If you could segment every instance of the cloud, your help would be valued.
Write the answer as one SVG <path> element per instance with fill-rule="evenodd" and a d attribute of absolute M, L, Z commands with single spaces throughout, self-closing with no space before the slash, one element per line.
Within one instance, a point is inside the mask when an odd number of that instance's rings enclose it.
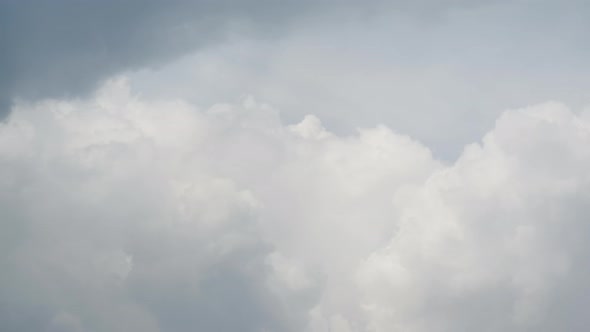
<path fill-rule="evenodd" d="M 19 99 L 32 100 L 86 96 L 105 80 L 114 75 L 144 68 L 156 68 L 185 54 L 230 40 L 275 38 L 292 29 L 308 26 L 311 21 L 323 23 L 316 25 L 319 31 L 326 25 L 341 26 L 344 22 L 339 15 L 362 17 L 385 10 L 403 11 L 422 16 L 457 6 L 467 6 L 464 1 L 424 1 L 418 9 L 414 2 L 405 0 L 395 1 L 372 0 L 361 3 L 349 0 L 342 1 L 326 0 L 289 0 L 285 1 L 263 0 L 172 0 L 168 1 L 146 0 L 100 1 L 78 0 L 28 0 L 22 1 L 9 0 L 0 2 L 0 46 L 3 51 L 0 55 L 0 117 L 4 118 L 14 101 Z"/>
<path fill-rule="evenodd" d="M 90 102 L 46 102 L 32 108 L 18 109 L 7 123 L 2 125 L 2 201 L 3 267 L 0 323 L 6 331 L 53 329 L 59 331 L 70 329 L 84 331 L 183 331 L 194 329 L 225 331 L 244 330 L 289 330 L 279 318 L 282 314 L 265 283 L 271 271 L 265 262 L 269 249 L 257 233 L 255 217 L 257 203 L 248 190 L 238 188 L 232 179 L 206 173 L 192 152 L 199 151 L 200 117 L 183 104 L 167 103 L 154 107 L 131 100 L 121 85 L 108 87 L 102 96 Z M 171 126 L 158 127 L 162 108 L 168 109 L 165 115 Z"/>
<path fill-rule="evenodd" d="M 132 95 L 123 79 L 109 82 L 91 100 L 49 100 L 34 104 L 20 103 L 0 129 L 2 253 L 0 259 L 4 272 L 0 281 L 0 323 L 2 330 L 143 331 L 185 331 L 191 329 L 226 331 L 301 331 L 307 326 L 309 311 L 322 297 L 322 282 L 343 288 L 336 274 L 346 270 L 348 262 L 376 248 L 370 239 L 384 239 L 380 231 L 389 228 L 385 215 L 371 221 L 370 230 L 358 218 L 369 220 L 390 203 L 383 193 L 393 192 L 388 186 L 417 181 L 436 166 L 427 149 L 385 128 L 367 129 L 352 137 L 338 137 L 323 130 L 318 119 L 310 116 L 298 125 L 282 126 L 274 109 L 248 97 L 239 105 L 223 104 L 201 111 L 181 101 L 144 102 Z M 365 238 L 350 246 L 351 257 L 341 257 L 342 251 L 326 243 L 326 236 L 348 243 L 361 234 L 354 229 L 362 230 Z"/>
<path fill-rule="evenodd" d="M 590 142 L 590 124 L 587 117 L 575 115 L 563 105 L 554 102 L 519 110 L 507 112 L 499 118 L 494 129 L 485 136 L 482 143 L 469 145 L 455 164 L 433 174 L 423 185 L 397 193 L 395 200 L 399 217 L 399 228 L 389 245 L 373 254 L 367 259 L 359 275 L 365 298 L 364 305 L 374 331 L 402 330 L 407 331 L 551 331 L 560 330 L 583 331 L 589 322 L 587 316 L 579 310 L 589 302 L 587 261 L 590 248 L 587 243 L 588 226 L 586 220 L 590 189 L 589 174 L 590 154 L 586 148 Z"/>
<path fill-rule="evenodd" d="M 364 16 L 323 14 L 305 18 L 297 22 L 289 32 L 274 40 L 234 40 L 190 55 L 155 70 L 143 70 L 130 75 L 130 84 L 147 97 L 184 98 L 204 106 L 232 99 L 245 93 L 251 93 L 280 109 L 282 118 L 289 122 L 299 121 L 305 114 L 311 113 L 321 118 L 326 128 L 339 134 L 352 134 L 357 127 L 373 127 L 382 123 L 427 145 L 437 157 L 452 161 L 458 157 L 464 145 L 479 139 L 494 125 L 494 121 L 504 110 L 543 102 L 547 100 L 559 100 L 571 106 L 573 110 L 581 109 L 589 101 L 590 75 L 585 62 L 589 56 L 585 33 L 588 29 L 589 7 L 578 1 L 558 2 L 550 0 L 535 1 L 438 1 L 436 5 L 428 1 L 412 1 L 408 3 L 389 1 L 376 13 Z"/>
<path fill-rule="evenodd" d="M 56 1 L 34 0 L 19 1 L 9 0 L 0 2 L 0 46 L 4 50 L 0 56 L 0 70 L 2 74 L 0 81 L 0 99 L 1 115 L 6 113 L 14 99 L 34 99 L 84 95 L 93 90 L 96 84 L 119 72 L 157 66 L 195 49 L 219 42 L 236 35 L 274 36 L 287 28 L 293 19 L 312 9 L 319 8 L 330 1 L 293 1 L 281 2 L 261 0 L 240 1 L 232 0 L 215 1 L 205 0 L 192 1 L 174 0 L 165 2 L 152 0 L 145 1 L 135 0 L 114 1 L 60 0 Z"/>
<path fill-rule="evenodd" d="M 363 129 L 342 137 L 326 130 L 319 119 L 311 114 L 295 125 L 282 124 L 277 110 L 248 96 L 241 101 L 200 109 L 181 100 L 146 100 L 133 94 L 123 78 L 107 82 L 92 98 L 20 102 L 0 130 L 0 267 L 0 330 L 94 331 L 171 331 L 204 330 L 227 331 L 450 331 L 487 330 L 526 331 L 583 330 L 588 323 L 583 309 L 590 299 L 588 292 L 586 207 L 588 199 L 590 124 L 586 115 L 576 115 L 559 103 L 550 103 L 504 113 L 480 143 L 469 144 L 456 162 L 447 165 L 434 159 L 427 147 L 384 126 Z"/>

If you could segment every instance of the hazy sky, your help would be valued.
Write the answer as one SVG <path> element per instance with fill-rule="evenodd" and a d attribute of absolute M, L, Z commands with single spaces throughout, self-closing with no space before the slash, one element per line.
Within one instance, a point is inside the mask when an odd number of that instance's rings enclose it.
<path fill-rule="evenodd" d="M 189 0 L 5 0 L 0 2 L 0 313 L 0 331 L 94 332 L 275 331 L 333 332 L 586 331 L 590 320 L 584 309 L 590 305 L 590 224 L 586 221 L 590 204 L 590 74 L 587 64 L 590 5 L 583 1 L 531 0 L 502 1 Z"/>

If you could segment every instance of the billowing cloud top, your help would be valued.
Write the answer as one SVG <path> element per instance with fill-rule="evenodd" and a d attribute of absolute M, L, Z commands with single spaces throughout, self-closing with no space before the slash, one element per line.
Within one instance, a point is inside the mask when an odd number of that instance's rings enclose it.
<path fill-rule="evenodd" d="M 582 331 L 589 322 L 583 308 L 589 300 L 586 263 L 590 250 L 586 217 L 590 194 L 590 121 L 586 115 L 575 115 L 563 105 L 550 103 L 504 113 L 481 142 L 468 145 L 457 162 L 446 165 L 434 160 L 426 147 L 383 126 L 359 131 L 353 136 L 338 136 L 325 130 L 319 119 L 311 115 L 294 125 L 282 125 L 274 109 L 247 96 L 240 104 L 219 104 L 203 111 L 181 101 L 145 101 L 131 94 L 124 79 L 108 82 L 93 98 L 76 101 L 51 100 L 17 105 L 11 118 L 0 126 L 0 179 L 1 229 L 0 328 L 4 331 L 237 331 L 552 331 L 559 330 Z"/>

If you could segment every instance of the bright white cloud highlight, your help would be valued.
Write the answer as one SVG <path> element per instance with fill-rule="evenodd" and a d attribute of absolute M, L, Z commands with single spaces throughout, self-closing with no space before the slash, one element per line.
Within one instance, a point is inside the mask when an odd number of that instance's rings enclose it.
<path fill-rule="evenodd" d="M 145 101 L 130 92 L 124 80 L 110 81 L 90 100 L 49 101 L 18 105 L 0 131 L 0 329 L 10 331 L 351 331 L 583 331 L 589 322 L 583 308 L 590 302 L 586 216 L 590 190 L 590 121 L 556 102 L 504 113 L 480 143 L 468 145 L 458 160 L 449 166 L 434 160 L 428 148 L 383 126 L 360 130 L 353 136 L 339 136 L 327 131 L 316 116 L 309 115 L 296 125 L 282 124 L 276 110 L 249 97 L 236 104 L 219 104 L 203 111 L 183 101 Z"/>

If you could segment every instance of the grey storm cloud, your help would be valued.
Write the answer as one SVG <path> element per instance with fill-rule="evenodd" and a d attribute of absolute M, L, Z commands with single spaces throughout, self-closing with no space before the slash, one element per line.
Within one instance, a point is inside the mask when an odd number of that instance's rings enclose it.
<path fill-rule="evenodd" d="M 583 309 L 590 300 L 587 262 L 590 252 L 587 217 L 590 198 L 590 113 L 575 114 L 563 104 L 551 103 L 505 112 L 481 141 L 467 145 L 458 160 L 447 165 L 433 158 L 429 148 L 384 126 L 359 130 L 354 136 L 339 136 L 326 130 L 313 114 L 294 125 L 282 125 L 274 109 L 247 97 L 239 104 L 219 104 L 203 110 L 181 101 L 145 100 L 131 94 L 123 79 L 107 83 L 93 98 L 18 104 L 0 128 L 0 331 L 16 331 L 224 331 L 387 332 L 391 331 L 436 332 L 463 331 L 585 331 L 589 321 Z"/>
<path fill-rule="evenodd" d="M 305 13 L 335 13 L 343 8 L 358 12 L 375 12 L 380 8 L 391 7 L 396 9 L 423 12 L 436 11 L 451 5 L 469 5 L 463 1 L 424 1 L 420 2 L 372 0 L 361 4 L 355 1 L 315 0 L 284 0 L 172 0 L 168 1 L 150 0 L 93 1 L 87 0 L 7 0 L 0 3 L 0 116 L 5 116 L 15 99 L 27 99 L 36 100 L 49 97 L 74 97 L 86 94 L 95 88 L 97 83 L 119 72 L 160 65 L 192 50 L 223 40 L 231 34 L 253 34 L 257 36 L 275 36 L 288 27 L 292 21 Z"/>
<path fill-rule="evenodd" d="M 252 0 L 248 1 L 224 0 L 220 1 L 204 0 L 191 1 L 177 0 L 166 1 L 146 0 L 99 1 L 77 0 L 46 1 L 42 0 L 9 0 L 0 2 L 0 100 L 1 112 L 5 114 L 14 98 L 35 99 L 50 97 L 75 96 L 89 92 L 101 80 L 121 71 L 149 66 L 155 66 L 195 48 L 220 40 L 232 29 L 243 32 L 249 30 L 268 35 L 275 34 L 288 25 L 288 21 L 311 7 L 318 7 L 325 2 Z"/>

